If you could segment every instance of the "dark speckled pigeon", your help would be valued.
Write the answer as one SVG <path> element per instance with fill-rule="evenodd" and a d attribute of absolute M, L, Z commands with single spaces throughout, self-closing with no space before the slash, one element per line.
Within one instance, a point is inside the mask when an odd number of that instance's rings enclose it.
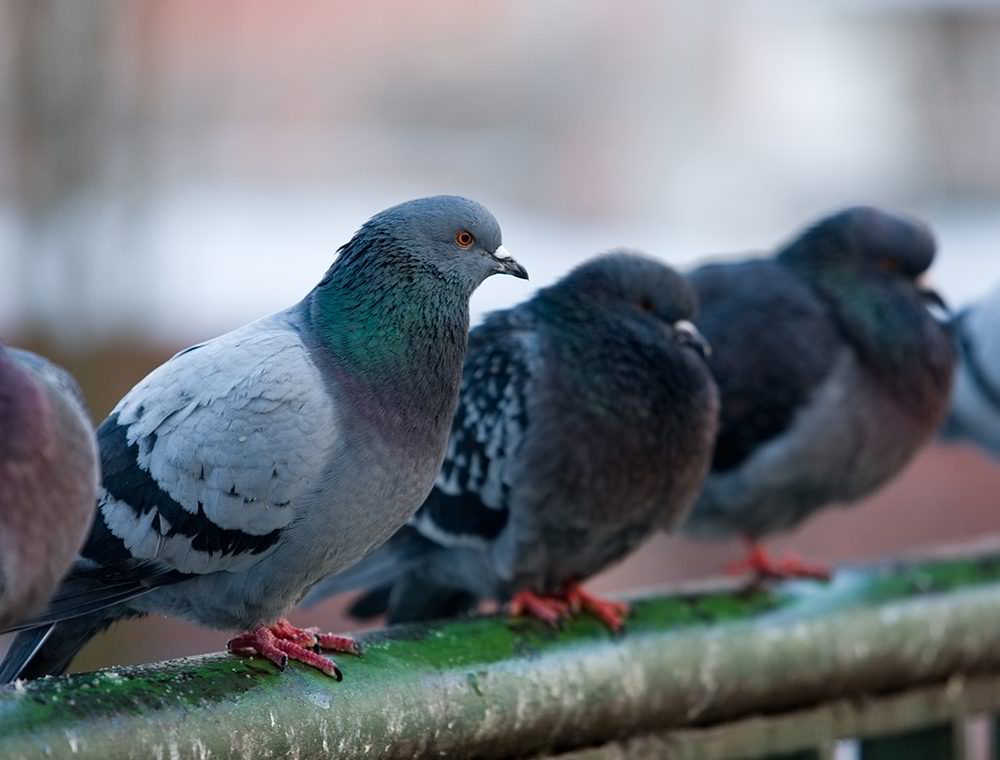
<path fill-rule="evenodd" d="M 969 440 L 996 457 L 1000 457 L 1000 328 L 1000 289 L 996 289 L 980 301 L 962 312 L 952 324 L 959 348 L 960 362 L 956 371 L 950 411 L 942 432 L 943 438 Z"/>
<path fill-rule="evenodd" d="M 181 352 L 149 375 L 122 399 L 98 430 L 104 472 L 97 520 L 77 566 L 43 615 L 26 622 L 0 670 L 2 680 L 61 672 L 88 638 L 117 618 L 150 613 L 172 614 L 210 627 L 248 631 L 229 643 L 231 652 L 263 655 L 282 667 L 292 657 L 339 678 L 335 663 L 311 651 L 312 646 L 355 652 L 353 640 L 293 628 L 282 617 L 315 582 L 354 563 L 393 534 L 423 502 L 440 467 L 455 406 L 467 342 L 469 296 L 486 277 L 498 272 L 527 277 L 503 247 L 497 220 L 481 205 L 459 197 L 433 197 L 405 203 L 375 215 L 344 247 L 320 283 L 298 305 Z"/>
<path fill-rule="evenodd" d="M 627 554 L 658 528 L 672 528 L 693 502 L 708 466 L 717 417 L 717 394 L 703 355 L 705 346 L 690 321 L 696 307 L 693 291 L 680 275 L 654 260 L 633 254 L 617 253 L 592 259 L 516 308 L 493 314 L 472 333 L 458 407 L 443 468 L 428 499 L 406 527 L 350 571 L 320 584 L 307 598 L 307 604 L 351 588 L 376 588 L 354 608 L 361 615 L 378 614 L 387 606 L 390 620 L 398 622 L 446 617 L 472 610 L 480 599 L 510 600 L 513 613 L 525 612 L 552 623 L 582 607 L 617 631 L 627 609 L 620 603 L 598 599 L 582 590 L 580 583 Z"/>
<path fill-rule="evenodd" d="M 691 275 L 702 305 L 697 323 L 715 349 L 710 362 L 722 396 L 719 431 L 709 480 L 683 530 L 696 536 L 742 536 L 751 543 L 750 568 L 763 575 L 825 575 L 823 568 L 769 559 L 756 542 L 764 536 L 795 526 L 813 512 L 834 502 L 849 503 L 866 496 L 899 472 L 935 430 L 946 409 L 955 355 L 947 332 L 928 311 L 928 301 L 940 304 L 940 299 L 917 282 L 934 261 L 935 245 L 929 229 L 919 222 L 868 207 L 856 207 L 824 218 L 779 249 L 773 258 L 704 266 Z"/>
<path fill-rule="evenodd" d="M 89 530 L 94 513 L 99 471 L 97 451 L 93 428 L 77 385 L 68 374 L 46 360 L 31 353 L 0 345 L 0 627 L 39 611 L 70 567 Z"/>

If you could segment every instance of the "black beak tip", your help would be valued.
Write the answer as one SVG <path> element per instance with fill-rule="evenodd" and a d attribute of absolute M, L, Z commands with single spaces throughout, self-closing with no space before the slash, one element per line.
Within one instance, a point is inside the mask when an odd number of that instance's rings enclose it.
<path fill-rule="evenodd" d="M 529 276 L 527 270 L 516 261 L 511 261 L 505 265 L 505 273 L 509 274 L 519 279 L 529 280 Z"/>
<path fill-rule="evenodd" d="M 682 329 L 676 329 L 676 334 L 680 343 L 685 346 L 690 348 L 695 351 L 706 361 L 711 357 L 712 353 L 711 343 L 691 324 L 686 324 Z"/>
<path fill-rule="evenodd" d="M 703 340 L 694 340 L 689 344 L 703 359 L 708 360 L 712 355 L 712 349 L 710 344 L 706 340 L 702 339 Z"/>
<path fill-rule="evenodd" d="M 949 322 L 953 319 L 954 314 L 944 299 L 933 289 L 926 288 L 920 290 L 920 296 L 924 302 L 938 320 L 942 322 Z"/>

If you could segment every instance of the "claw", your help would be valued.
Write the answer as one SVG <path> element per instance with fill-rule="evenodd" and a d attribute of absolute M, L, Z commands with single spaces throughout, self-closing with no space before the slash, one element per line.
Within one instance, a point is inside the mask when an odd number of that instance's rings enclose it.
<path fill-rule="evenodd" d="M 317 645 L 320 649 L 349 654 L 360 657 L 363 653 L 360 642 L 350 637 L 340 635 L 325 633 L 316 633 Z"/>
<path fill-rule="evenodd" d="M 534 617 L 557 629 L 562 618 L 566 617 L 569 612 L 569 604 L 560 598 L 539 596 L 530 591 L 520 591 L 513 596 L 509 604 L 509 612 L 513 617 L 528 616 Z"/>
<path fill-rule="evenodd" d="M 741 575 L 748 572 L 752 573 L 760 580 L 776 580 L 804 578 L 827 581 L 832 577 L 830 568 L 820 563 L 806 561 L 792 555 L 776 557 L 768 553 L 766 549 L 755 541 L 746 539 L 748 554 L 744 559 L 728 564 L 725 569 L 728 574 Z"/>
<path fill-rule="evenodd" d="M 509 604 L 509 613 L 514 616 L 532 616 L 558 629 L 564 619 L 584 611 L 596 617 L 615 633 L 622 629 L 624 618 L 629 614 L 629 606 L 624 602 L 602 599 L 583 590 L 580 584 L 574 583 L 567 586 L 566 591 L 557 596 L 541 596 L 529 591 L 521 591 L 514 595 Z"/>
<path fill-rule="evenodd" d="M 293 642 L 304 648 L 313 648 L 317 646 L 318 642 L 317 638 L 318 628 L 298 628 L 290 624 L 286 619 L 282 618 L 272 625 L 270 629 L 274 636 L 280 639 Z"/>
<path fill-rule="evenodd" d="M 342 672 L 334 661 L 317 653 L 318 648 L 359 655 L 361 651 L 359 643 L 348 637 L 330 634 L 320 634 L 317 629 L 303 629 L 292 626 L 286 619 L 281 619 L 271 626 L 257 626 L 253 631 L 231 639 L 227 644 L 228 652 L 240 656 L 250 656 L 257 654 L 269 660 L 281 670 L 285 669 L 290 658 L 317 669 L 338 681 L 342 680 Z"/>
<path fill-rule="evenodd" d="M 568 586 L 566 593 L 566 599 L 574 613 L 584 611 L 599 619 L 614 633 L 619 633 L 630 610 L 629 605 L 619 601 L 600 598 L 585 591 L 579 583 L 573 583 Z"/>

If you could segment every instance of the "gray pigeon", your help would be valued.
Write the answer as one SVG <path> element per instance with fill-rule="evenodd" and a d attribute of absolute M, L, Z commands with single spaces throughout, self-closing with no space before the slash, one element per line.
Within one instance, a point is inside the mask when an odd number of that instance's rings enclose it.
<path fill-rule="evenodd" d="M 867 495 L 897 474 L 933 433 L 945 413 L 955 357 L 947 330 L 930 314 L 928 303 L 943 306 L 938 296 L 918 283 L 933 261 L 936 247 L 930 230 L 922 223 L 868 207 L 853 207 L 822 219 L 778 250 L 775 257 L 703 266 L 690 275 L 702 305 L 697 323 L 715 349 L 710 363 L 720 389 L 721 406 L 718 438 L 706 487 L 682 530 L 703 537 L 743 536 L 751 549 L 747 566 L 762 576 L 827 575 L 825 568 L 769 558 L 757 542 L 773 532 L 790 529 L 815 511 L 835 502 L 851 503 Z"/>
<path fill-rule="evenodd" d="M 705 345 L 691 323 L 696 298 L 687 282 L 669 267 L 642 256 L 621 252 L 591 259 L 520 306 L 490 315 L 471 335 L 458 406 L 445 461 L 432 492 L 414 518 L 386 544 L 349 571 L 319 584 L 306 599 L 307 605 L 348 589 L 375 589 L 353 608 L 360 617 L 387 611 L 392 623 L 448 617 L 472 610 L 481 599 L 510 600 L 512 612 L 529 614 L 552 623 L 582 607 L 617 631 L 627 610 L 622 603 L 602 600 L 582 590 L 580 583 L 630 552 L 658 528 L 671 528 L 693 503 L 709 464 L 717 417 L 717 393 L 704 357 Z"/>
<path fill-rule="evenodd" d="M 962 311 L 954 321 L 953 328 L 959 348 L 960 362 L 956 370 L 950 410 L 941 435 L 946 439 L 969 440 L 996 457 L 1000 457 L 1000 329 L 1000 288 L 969 308 Z"/>
<path fill-rule="evenodd" d="M 91 422 L 78 387 L 69 374 L 37 355 L 0 345 L 0 628 L 39 611 L 70 567 L 85 538 L 93 520 L 99 476 L 97 447 Z"/>
<path fill-rule="evenodd" d="M 281 667 L 292 657 L 339 679 L 337 665 L 311 650 L 315 646 L 356 653 L 353 640 L 296 629 L 281 618 L 315 581 L 352 565 L 406 522 L 430 491 L 444 455 L 467 343 L 469 297 L 485 278 L 499 272 L 526 278 L 525 270 L 504 250 L 497 220 L 482 206 L 464 198 L 443 196 L 410 201 L 377 214 L 344 246 L 322 280 L 299 304 L 179 353 L 145 378 L 121 400 L 97 431 L 104 473 L 96 522 L 76 567 L 44 614 L 17 626 L 22 630 L 0 668 L 2 680 L 62 672 L 86 640 L 118 618 L 155 613 L 181 617 L 209 627 L 246 631 L 228 644 L 234 654 L 258 653 Z"/>

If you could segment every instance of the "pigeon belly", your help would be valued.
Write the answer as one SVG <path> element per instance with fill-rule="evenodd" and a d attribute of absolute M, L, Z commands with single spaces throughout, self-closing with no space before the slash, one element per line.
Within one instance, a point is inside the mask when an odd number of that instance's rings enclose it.
<path fill-rule="evenodd" d="M 863 498 L 896 474 L 931 436 L 941 415 L 916 414 L 903 406 L 887 387 L 872 382 L 850 353 L 844 351 L 829 379 L 819 388 L 811 403 L 798 415 L 789 431 L 763 446 L 737 469 L 710 476 L 691 518 L 684 526 L 685 532 L 698 536 L 748 535 L 755 538 L 791 528 L 819 509 L 834 502 L 851 503 Z"/>

